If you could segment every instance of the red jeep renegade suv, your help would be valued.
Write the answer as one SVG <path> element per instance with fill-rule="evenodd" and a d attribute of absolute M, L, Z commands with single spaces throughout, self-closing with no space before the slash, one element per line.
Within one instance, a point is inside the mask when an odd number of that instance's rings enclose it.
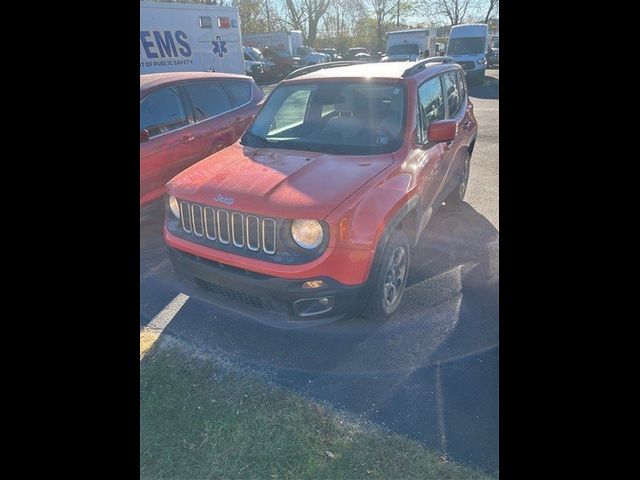
<path fill-rule="evenodd" d="M 172 179 L 167 185 L 164 235 L 174 268 L 189 293 L 227 306 L 233 302 L 260 311 L 259 320 L 285 327 L 318 324 L 363 312 L 371 317 L 384 318 L 395 312 L 401 300 L 409 269 L 411 252 L 438 205 L 461 201 L 465 193 L 477 127 L 462 68 L 447 57 L 434 57 L 415 63 L 396 62 L 348 65 L 354 61 L 320 64 L 295 71 L 277 86 L 239 142 L 197 163 Z"/>

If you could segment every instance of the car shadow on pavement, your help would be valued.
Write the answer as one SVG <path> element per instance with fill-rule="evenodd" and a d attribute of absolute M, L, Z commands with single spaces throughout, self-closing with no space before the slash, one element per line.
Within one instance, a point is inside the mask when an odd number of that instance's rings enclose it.
<path fill-rule="evenodd" d="M 273 381 L 319 401 L 325 401 L 354 415 L 385 425 L 392 430 L 418 440 L 452 458 L 489 470 L 497 469 L 498 462 L 498 233 L 491 223 L 467 203 L 456 206 L 445 206 L 435 214 L 414 251 L 405 295 L 397 313 L 387 322 L 372 322 L 360 317 L 300 330 L 279 330 L 259 323 L 259 318 L 252 318 L 190 298 L 167 326 L 164 333 L 222 357 L 229 363 L 261 373 Z M 162 240 L 162 219 L 141 224 L 141 327 L 166 306 L 179 292 Z"/>
<path fill-rule="evenodd" d="M 469 85 L 469 96 L 473 98 L 488 99 L 499 99 L 499 79 L 487 75 L 481 85 Z"/>

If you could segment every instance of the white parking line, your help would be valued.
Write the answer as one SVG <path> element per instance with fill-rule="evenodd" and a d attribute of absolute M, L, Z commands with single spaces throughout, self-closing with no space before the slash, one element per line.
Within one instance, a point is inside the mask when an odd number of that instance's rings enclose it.
<path fill-rule="evenodd" d="M 180 293 L 160 312 L 146 325 L 140 331 L 140 361 L 157 340 L 171 320 L 172 320 L 189 298 L 186 294 Z"/>

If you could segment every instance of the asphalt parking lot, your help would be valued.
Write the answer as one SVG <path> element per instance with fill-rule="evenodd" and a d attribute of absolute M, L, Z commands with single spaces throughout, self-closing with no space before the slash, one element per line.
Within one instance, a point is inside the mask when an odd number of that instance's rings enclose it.
<path fill-rule="evenodd" d="M 472 160 L 470 178 L 465 202 L 459 207 L 444 207 L 435 215 L 414 252 L 406 292 L 399 310 L 391 320 L 383 324 L 374 324 L 358 318 L 300 330 L 273 329 L 235 311 L 218 308 L 190 298 L 173 317 L 163 333 L 215 354 L 219 357 L 268 376 L 272 381 L 418 440 L 453 459 L 491 471 L 498 469 L 498 249 L 498 148 L 499 70 L 491 69 L 484 85 L 471 87 L 470 92 L 479 126 L 478 139 Z M 162 214 L 160 209 L 140 223 L 140 328 L 157 316 L 179 293 L 161 236 Z M 267 94 L 273 86 L 263 87 Z"/>

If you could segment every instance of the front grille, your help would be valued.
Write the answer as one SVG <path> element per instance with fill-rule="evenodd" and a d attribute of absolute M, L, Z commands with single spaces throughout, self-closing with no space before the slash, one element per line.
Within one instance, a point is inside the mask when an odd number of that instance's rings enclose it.
<path fill-rule="evenodd" d="M 475 62 L 469 61 L 461 61 L 463 62 L 458 62 L 462 67 L 465 70 L 474 70 L 475 66 Z"/>
<path fill-rule="evenodd" d="M 195 281 L 198 286 L 217 297 L 235 303 L 259 309 L 265 309 L 268 307 L 260 297 L 248 294 L 212 283 L 199 278 L 195 278 Z"/>
<path fill-rule="evenodd" d="M 215 209 L 209 206 L 203 207 L 199 204 L 180 201 L 181 227 L 185 234 L 207 239 L 212 242 L 232 246 L 238 249 L 248 249 L 255 252 L 262 251 L 267 254 L 272 255 L 276 253 L 277 239 L 276 221 L 271 218 L 248 215 L 238 212 L 230 212 L 224 209 Z"/>

